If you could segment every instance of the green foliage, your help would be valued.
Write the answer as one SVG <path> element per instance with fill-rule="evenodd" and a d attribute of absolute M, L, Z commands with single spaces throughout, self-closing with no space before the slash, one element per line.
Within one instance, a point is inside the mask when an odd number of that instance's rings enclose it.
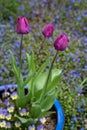
<path fill-rule="evenodd" d="M 48 78 L 49 73 L 49 69 L 46 73 L 45 70 L 45 69 L 47 65 L 49 62 L 49 57 L 45 62 L 42 66 L 41 66 L 37 72 L 36 71 L 34 58 L 34 54 L 33 51 L 31 55 L 27 54 L 26 53 L 28 64 L 28 75 L 24 82 L 24 80 L 20 70 L 17 66 L 15 59 L 11 51 L 10 53 L 12 66 L 15 76 L 18 85 L 17 89 L 18 95 L 18 99 L 16 100 L 16 104 L 18 108 L 20 107 L 24 108 L 22 107 L 26 106 L 29 102 L 30 106 L 29 105 L 30 113 L 30 118 L 31 116 L 32 120 L 38 118 L 39 118 L 49 113 L 47 112 L 52 108 L 54 101 L 57 96 L 58 91 L 56 86 L 59 81 L 60 81 L 61 75 L 61 70 L 55 69 L 53 69 L 49 81 Z M 26 119 L 23 118 L 23 119 L 16 115 L 15 117 L 16 117 L 24 123 L 24 122 L 33 121 Z M 24 89 L 24 88 L 27 84 L 28 90 L 28 92 L 25 96 Z M 48 85 L 46 83 L 48 79 Z"/>
<path fill-rule="evenodd" d="M 24 124 L 29 123 L 30 125 L 35 124 L 35 121 L 31 118 L 28 119 L 24 118 L 21 117 L 15 114 L 14 117 L 20 120 L 22 124 Z"/>
<path fill-rule="evenodd" d="M 3 17 L 4 19 L 8 19 L 8 16 L 12 16 L 13 15 L 14 17 L 17 12 L 18 4 L 17 0 L 12 1 L 14 0 L 0 0 L 0 17 Z"/>

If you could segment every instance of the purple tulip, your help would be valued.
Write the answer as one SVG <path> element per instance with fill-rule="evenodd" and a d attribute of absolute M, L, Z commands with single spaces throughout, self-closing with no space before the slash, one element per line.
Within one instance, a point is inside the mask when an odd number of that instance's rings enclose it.
<path fill-rule="evenodd" d="M 21 16 L 23 17 L 18 17 L 16 29 L 16 32 L 19 34 L 28 34 L 29 32 L 29 28 L 28 19 L 27 21 L 26 17 L 25 17 Z"/>
<path fill-rule="evenodd" d="M 53 34 L 54 30 L 54 26 L 51 24 L 47 24 L 49 25 L 44 26 L 42 30 L 42 35 L 43 33 L 44 37 L 50 38 Z"/>
<path fill-rule="evenodd" d="M 54 46 L 56 50 L 63 51 L 65 50 L 69 42 L 69 40 L 66 34 L 61 34 L 63 35 L 58 36 L 54 43 Z"/>

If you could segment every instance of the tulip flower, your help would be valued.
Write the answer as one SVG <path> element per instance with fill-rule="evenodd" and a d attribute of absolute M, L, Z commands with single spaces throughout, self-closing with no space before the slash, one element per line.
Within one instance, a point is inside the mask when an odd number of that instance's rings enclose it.
<path fill-rule="evenodd" d="M 54 26 L 51 24 L 47 24 L 49 25 L 44 26 L 42 30 L 42 35 L 43 33 L 44 37 L 50 38 L 53 34 L 54 30 Z"/>
<path fill-rule="evenodd" d="M 69 42 L 69 40 L 66 34 L 61 34 L 63 35 L 58 36 L 54 43 L 54 46 L 57 51 L 59 50 L 60 51 L 64 51 L 66 48 Z"/>
<path fill-rule="evenodd" d="M 19 34 L 28 34 L 29 32 L 29 28 L 28 19 L 27 21 L 26 17 L 25 17 L 21 16 L 23 17 L 18 17 L 16 29 L 16 32 Z"/>

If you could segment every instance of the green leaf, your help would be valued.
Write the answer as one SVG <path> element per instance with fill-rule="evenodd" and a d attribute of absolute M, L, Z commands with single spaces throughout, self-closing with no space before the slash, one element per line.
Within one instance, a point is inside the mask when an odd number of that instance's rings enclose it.
<path fill-rule="evenodd" d="M 28 93 L 28 94 L 22 97 L 20 97 L 17 99 L 16 100 L 16 105 L 19 107 L 23 108 L 24 107 L 29 103 L 30 99 L 30 93 Z"/>
<path fill-rule="evenodd" d="M 21 117 L 16 114 L 15 113 L 14 117 L 21 121 L 22 124 L 29 123 L 29 125 L 31 125 L 35 123 L 35 121 L 31 118 L 28 119 L 24 118 Z"/>
<path fill-rule="evenodd" d="M 24 96 L 24 92 L 23 79 L 22 75 L 20 74 L 20 70 L 17 66 L 16 61 L 11 51 L 10 52 L 11 59 L 13 71 L 18 85 L 17 89 L 18 95 L 19 97 L 23 97 Z"/>
<path fill-rule="evenodd" d="M 34 57 L 34 53 L 33 51 L 31 55 L 27 54 L 29 53 L 26 54 L 27 58 L 29 71 L 31 70 L 33 74 L 35 71 L 35 66 Z"/>
<path fill-rule="evenodd" d="M 12 65 L 15 65 L 17 68 L 17 65 L 14 57 L 11 51 L 10 52 L 10 56 Z"/>
<path fill-rule="evenodd" d="M 49 61 L 49 57 L 45 62 L 39 69 L 35 76 L 34 81 L 35 82 L 37 82 L 38 79 L 41 75 L 47 65 Z"/>
<path fill-rule="evenodd" d="M 31 95 L 32 101 L 33 101 L 35 94 L 35 85 L 38 78 L 38 76 L 39 78 L 41 74 L 45 68 L 48 63 L 49 59 L 48 58 L 44 64 L 43 64 L 35 75 L 32 79 L 30 83 L 29 81 L 28 85 L 31 87 L 29 88 Z"/>
<path fill-rule="evenodd" d="M 37 104 L 33 104 L 31 108 L 30 113 L 32 118 L 40 118 L 41 116 L 41 112 L 42 114 L 41 110 L 41 106 Z"/>
<path fill-rule="evenodd" d="M 46 112 L 42 112 L 42 116 L 45 116 L 43 117 L 48 116 L 52 114 L 56 113 L 56 111 L 50 111 Z"/>
<path fill-rule="evenodd" d="M 53 89 L 57 84 L 60 81 L 60 78 L 61 78 L 61 72 L 63 71 L 59 70 L 56 69 L 56 73 L 54 74 L 54 77 L 52 78 L 52 81 L 48 85 L 46 90 L 46 92 L 49 92 L 51 89 Z M 54 72 L 55 72 L 55 71 Z"/>
<path fill-rule="evenodd" d="M 30 82 L 31 82 L 34 75 L 35 74 L 30 75 L 30 73 L 29 73 L 25 81 L 24 80 L 23 86 L 25 86 Z"/>
<path fill-rule="evenodd" d="M 45 96 L 44 97 L 41 102 L 40 104 L 43 111 L 47 111 L 51 109 L 53 105 L 55 99 L 57 95 L 57 91 L 58 90 L 54 89 L 50 92 L 52 93 L 49 93 Z"/>
<path fill-rule="evenodd" d="M 48 73 L 49 72 L 45 72 L 41 74 L 38 78 L 35 85 L 35 88 L 37 91 L 43 89 L 44 85 L 45 85 Z M 59 80 L 60 79 L 61 71 L 62 70 L 54 69 L 52 71 L 52 78 L 50 80 L 50 86 L 52 86 L 54 87 Z M 58 78 L 57 79 L 57 77 L 58 77 Z M 51 80 L 52 80 L 52 81 L 51 82 Z M 52 85 L 51 84 L 52 82 Z M 49 87 L 49 84 L 48 85 Z"/>

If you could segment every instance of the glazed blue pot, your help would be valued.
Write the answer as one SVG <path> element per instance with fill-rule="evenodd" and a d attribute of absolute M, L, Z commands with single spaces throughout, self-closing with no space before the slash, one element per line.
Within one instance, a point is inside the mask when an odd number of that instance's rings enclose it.
<path fill-rule="evenodd" d="M 57 130 L 63 130 L 64 124 L 64 119 L 65 121 L 64 114 L 62 107 L 60 103 L 57 99 L 55 99 L 54 104 L 54 105 L 57 115 L 56 129 Z M 13 84 L 8 84 L 10 85 L 6 85 L 0 86 L 0 91 L 6 90 L 5 89 L 6 86 L 9 88 L 7 89 L 12 88 L 12 86 L 18 87 L 17 86 L 16 84 L 11 85 Z"/>

